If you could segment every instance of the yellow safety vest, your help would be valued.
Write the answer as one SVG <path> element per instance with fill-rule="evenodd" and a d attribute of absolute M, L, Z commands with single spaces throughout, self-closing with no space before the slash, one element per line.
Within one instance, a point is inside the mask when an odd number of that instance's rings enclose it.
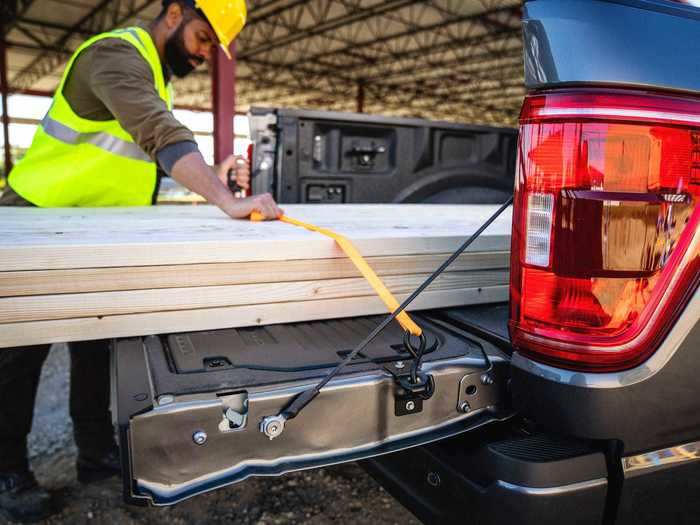
<path fill-rule="evenodd" d="M 156 185 L 157 166 L 134 141 L 133 137 L 116 120 L 104 121 L 87 120 L 76 115 L 63 95 L 63 87 L 74 62 L 79 53 L 97 41 L 108 38 L 118 38 L 133 44 L 152 69 L 156 91 L 172 110 L 172 94 L 169 83 L 166 85 L 158 52 L 149 33 L 142 28 L 134 27 L 104 33 L 91 38 L 78 48 L 68 63 L 49 110 L 36 132 L 31 145 L 24 158 L 18 162 L 9 175 L 8 182 L 12 189 L 26 200 L 40 207 L 60 207 L 143 206 L 151 204 Z"/>

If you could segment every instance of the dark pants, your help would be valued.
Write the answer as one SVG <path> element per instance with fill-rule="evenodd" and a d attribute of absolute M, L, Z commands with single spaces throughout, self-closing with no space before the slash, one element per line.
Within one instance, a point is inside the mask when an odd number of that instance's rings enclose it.
<path fill-rule="evenodd" d="M 70 343 L 71 372 L 70 401 L 70 414 L 73 421 L 75 440 L 81 456 L 93 458 L 100 457 L 114 447 L 111 417 L 109 411 L 110 382 L 108 340 Z M 27 436 L 31 429 L 35 399 L 42 366 L 49 352 L 50 345 L 0 349 L 0 472 L 11 471 L 28 468 L 27 455 Z"/>

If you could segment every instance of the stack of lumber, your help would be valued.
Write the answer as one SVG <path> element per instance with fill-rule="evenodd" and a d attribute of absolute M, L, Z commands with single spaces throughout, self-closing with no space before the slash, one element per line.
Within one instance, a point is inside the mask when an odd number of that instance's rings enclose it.
<path fill-rule="evenodd" d="M 164 206 L 148 208 L 66 209 L 0 208 L 0 347 L 293 322 L 383 313 L 386 307 L 334 242 L 325 236 L 277 221 L 261 223 L 231 220 L 212 206 Z M 492 205 L 289 205 L 284 208 L 288 216 L 334 230 L 350 239 L 400 301 L 406 297 L 497 209 Z M 507 211 L 462 256 L 415 301 L 409 310 L 503 301 L 507 295 L 511 218 Z"/>

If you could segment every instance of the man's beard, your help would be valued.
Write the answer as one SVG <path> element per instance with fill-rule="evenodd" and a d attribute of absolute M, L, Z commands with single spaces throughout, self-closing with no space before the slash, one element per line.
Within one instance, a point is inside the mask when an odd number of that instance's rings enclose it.
<path fill-rule="evenodd" d="M 200 65 L 204 60 L 202 57 L 189 54 L 185 46 L 184 37 L 184 30 L 186 23 L 183 21 L 173 35 L 166 41 L 165 50 L 165 56 L 167 63 L 174 75 L 180 78 L 184 77 L 193 71 L 196 66 L 191 65 L 190 61 L 195 61 L 196 65 Z"/>

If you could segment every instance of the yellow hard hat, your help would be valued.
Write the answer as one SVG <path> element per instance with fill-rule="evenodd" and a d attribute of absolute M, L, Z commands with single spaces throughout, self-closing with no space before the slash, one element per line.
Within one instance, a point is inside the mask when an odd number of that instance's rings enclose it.
<path fill-rule="evenodd" d="M 196 5 L 203 13 L 214 30 L 219 40 L 221 46 L 228 58 L 231 59 L 229 48 L 230 44 L 240 32 L 246 23 L 247 13 L 247 9 L 245 0 L 196 0 Z"/>

